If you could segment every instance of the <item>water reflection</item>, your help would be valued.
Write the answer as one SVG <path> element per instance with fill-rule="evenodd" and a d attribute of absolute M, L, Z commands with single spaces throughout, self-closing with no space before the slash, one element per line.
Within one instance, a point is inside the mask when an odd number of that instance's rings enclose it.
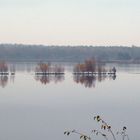
<path fill-rule="evenodd" d="M 10 82 L 13 83 L 14 83 L 15 79 L 15 75 L 11 75 L 10 78 Z"/>
<path fill-rule="evenodd" d="M 8 84 L 9 83 L 14 83 L 15 77 L 14 75 L 9 76 L 5 75 L 0 75 L 0 87 L 5 88 Z M 9 79 L 10 79 L 10 80 L 9 81 Z"/>
<path fill-rule="evenodd" d="M 85 75 L 74 75 L 73 80 L 74 78 L 74 80 L 77 84 L 81 84 L 88 88 L 90 88 L 94 87 L 95 89 L 96 83 L 97 82 L 101 82 L 107 80 L 105 79 L 115 80 L 116 79 L 116 75 L 109 75 L 111 76 L 103 75 L 94 76 L 92 75 L 93 76 Z"/>
<path fill-rule="evenodd" d="M 50 83 L 51 82 L 57 83 L 60 82 L 64 81 L 64 75 L 36 75 L 35 78 L 36 81 L 40 81 L 41 83 L 45 85 Z"/>
<path fill-rule="evenodd" d="M 8 82 L 8 76 L 4 75 L 1 75 L 0 78 L 0 86 L 4 88 L 7 84 Z"/>

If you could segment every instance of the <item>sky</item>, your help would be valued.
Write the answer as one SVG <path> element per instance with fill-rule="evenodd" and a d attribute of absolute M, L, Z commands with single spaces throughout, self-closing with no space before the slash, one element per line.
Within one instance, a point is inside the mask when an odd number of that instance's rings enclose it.
<path fill-rule="evenodd" d="M 123 45 L 131 46 L 133 45 L 140 46 L 140 0 L 0 0 L 0 43 L 12 43 L 33 44 L 56 45 L 102 45 L 106 46 Z"/>

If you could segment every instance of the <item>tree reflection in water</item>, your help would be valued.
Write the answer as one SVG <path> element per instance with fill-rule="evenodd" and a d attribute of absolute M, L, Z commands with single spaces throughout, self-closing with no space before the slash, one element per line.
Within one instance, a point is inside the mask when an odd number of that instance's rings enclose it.
<path fill-rule="evenodd" d="M 7 84 L 8 82 L 8 76 L 6 75 L 0 75 L 0 86 L 4 88 Z"/>
<path fill-rule="evenodd" d="M 9 75 L 11 76 L 4 75 L 0 75 L 0 87 L 5 88 L 8 84 L 8 82 L 14 83 L 15 75 Z M 10 82 L 9 80 L 10 78 Z"/>
<path fill-rule="evenodd" d="M 64 75 L 36 75 L 35 78 L 36 81 L 40 81 L 41 83 L 45 85 L 51 83 L 49 82 L 59 83 L 57 82 L 62 82 L 64 79 Z"/>
<path fill-rule="evenodd" d="M 107 79 L 114 80 L 116 79 L 116 75 L 109 75 L 111 76 L 105 75 L 97 75 L 99 76 L 91 75 L 93 76 L 89 75 L 74 75 L 73 80 L 74 78 L 74 80 L 77 84 L 81 84 L 85 86 L 86 87 L 90 88 L 94 87 L 94 89 L 96 85 L 96 81 L 101 82 Z"/>
<path fill-rule="evenodd" d="M 13 83 L 14 83 L 15 79 L 15 75 L 10 75 L 10 82 Z"/>

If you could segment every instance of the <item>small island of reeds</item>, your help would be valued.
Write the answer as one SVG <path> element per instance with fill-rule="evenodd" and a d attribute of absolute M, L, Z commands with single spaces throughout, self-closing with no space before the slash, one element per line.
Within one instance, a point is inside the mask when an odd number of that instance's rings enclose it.
<path fill-rule="evenodd" d="M 10 66 L 4 61 L 0 61 L 0 76 L 5 75 L 10 75 L 8 74 L 15 75 L 15 69 L 14 65 Z"/>
<path fill-rule="evenodd" d="M 51 63 L 47 63 L 42 62 L 38 63 L 38 64 L 35 69 L 35 74 L 38 75 L 64 75 L 65 74 L 64 71 L 65 71 L 64 67 L 63 67 L 60 65 L 51 65 Z"/>
<path fill-rule="evenodd" d="M 114 67 L 110 69 L 106 69 L 105 66 L 105 64 L 101 62 L 94 59 L 88 59 L 87 61 L 86 59 L 84 63 L 82 63 L 76 64 L 73 70 L 73 74 L 76 75 L 86 75 L 91 76 L 95 75 L 93 76 L 104 75 L 116 75 L 116 68 Z"/>

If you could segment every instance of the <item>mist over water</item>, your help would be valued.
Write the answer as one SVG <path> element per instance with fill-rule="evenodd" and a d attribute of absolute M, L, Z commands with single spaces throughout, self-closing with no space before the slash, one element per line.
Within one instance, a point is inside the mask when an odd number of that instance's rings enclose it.
<path fill-rule="evenodd" d="M 69 140 L 71 139 L 76 140 L 80 138 L 75 135 L 69 136 L 71 137 L 67 137 L 62 133 L 66 130 L 70 130 L 75 129 L 84 132 L 90 133 L 90 130 L 99 128 L 99 125 L 93 120 L 93 116 L 97 115 L 101 115 L 109 124 L 111 124 L 114 131 L 121 130 L 122 126 L 127 126 L 130 139 L 139 140 L 140 134 L 139 135 L 140 101 L 139 103 L 140 95 L 139 93 L 140 89 L 139 83 L 140 77 L 140 65 L 128 64 L 123 64 L 119 65 L 115 64 L 107 64 L 106 67 L 116 66 L 117 70 L 117 74 L 116 77 L 102 76 L 104 77 L 92 77 L 84 76 L 75 77 L 72 73 L 72 64 L 65 65 L 66 72 L 64 76 L 35 76 L 34 69 L 36 65 L 35 63 L 15 63 L 16 71 L 16 75 L 0 76 L 0 113 L 1 111 L 0 120 L 0 138 L 3 140 L 26 140 L 37 140 L 39 139 L 44 140 L 48 139 L 57 140 L 59 139 L 64 140 Z M 97 140 L 101 137 L 96 137 Z"/>

